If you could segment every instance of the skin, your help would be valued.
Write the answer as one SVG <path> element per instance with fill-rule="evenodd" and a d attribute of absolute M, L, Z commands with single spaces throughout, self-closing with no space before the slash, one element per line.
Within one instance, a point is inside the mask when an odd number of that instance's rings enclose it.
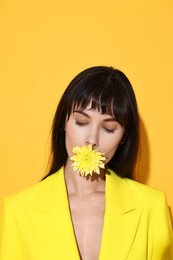
<path fill-rule="evenodd" d="M 72 150 L 74 146 L 79 146 L 92 144 L 93 148 L 103 152 L 106 159 L 104 162 L 105 164 L 109 162 L 115 153 L 124 135 L 124 129 L 114 118 L 107 114 L 102 114 L 97 110 L 92 110 L 89 105 L 85 110 L 76 109 L 70 116 L 65 126 L 66 138 L 66 148 L 68 156 L 65 168 L 65 178 L 72 220 L 76 241 L 81 259 L 86 260 L 94 260 L 98 259 L 99 255 L 104 218 L 105 202 L 105 170 L 101 171 L 101 175 L 94 174 L 88 177 L 82 177 L 72 169 L 72 162 L 69 158 L 73 155 Z"/>

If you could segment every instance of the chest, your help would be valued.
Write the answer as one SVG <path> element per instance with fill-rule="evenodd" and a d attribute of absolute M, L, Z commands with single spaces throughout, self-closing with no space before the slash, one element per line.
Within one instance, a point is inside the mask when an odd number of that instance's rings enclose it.
<path fill-rule="evenodd" d="M 81 196 L 83 197 L 71 196 L 69 197 L 71 215 L 76 241 L 80 255 L 82 260 L 93 260 L 98 259 L 99 255 L 103 227 L 104 217 L 105 204 L 104 199 L 104 193 L 99 193 L 92 196 Z"/>

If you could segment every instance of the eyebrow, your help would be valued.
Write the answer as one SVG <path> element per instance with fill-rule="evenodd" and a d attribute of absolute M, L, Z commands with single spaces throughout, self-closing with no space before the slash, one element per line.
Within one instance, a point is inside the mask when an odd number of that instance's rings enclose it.
<path fill-rule="evenodd" d="M 74 110 L 73 113 L 77 113 L 82 115 L 88 118 L 90 118 L 90 116 L 88 114 L 81 110 Z M 102 121 L 109 122 L 117 122 L 115 118 L 106 118 Z"/>

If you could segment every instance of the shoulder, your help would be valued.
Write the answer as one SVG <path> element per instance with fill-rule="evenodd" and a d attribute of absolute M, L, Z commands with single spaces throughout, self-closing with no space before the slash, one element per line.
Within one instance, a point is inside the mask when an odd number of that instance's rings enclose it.
<path fill-rule="evenodd" d="M 126 178 L 122 178 L 116 175 L 116 173 L 112 171 L 110 171 L 112 176 L 113 181 L 117 186 L 122 187 L 117 189 L 121 190 L 120 189 L 124 191 L 124 193 L 129 194 L 129 196 L 132 196 L 135 202 L 140 206 L 148 207 L 152 207 L 157 204 L 158 205 L 167 203 L 166 201 L 166 197 L 164 192 L 156 188 L 151 187 L 147 185 L 137 182 L 137 181 Z"/>
<path fill-rule="evenodd" d="M 147 185 L 140 183 L 134 180 L 127 179 L 123 180 L 126 182 L 130 189 L 137 202 L 141 204 L 153 207 L 153 205 L 167 204 L 166 199 L 165 193 L 162 191 L 156 188 L 151 187 Z"/>
<path fill-rule="evenodd" d="M 57 174 L 56 172 L 45 179 L 35 184 L 30 187 L 16 193 L 12 195 L 7 196 L 4 201 L 5 205 L 5 206 L 10 205 L 11 208 L 15 207 L 15 208 L 19 206 L 21 209 L 21 206 L 29 208 L 34 206 L 35 202 L 40 195 L 40 190 L 43 194 L 45 189 L 46 192 L 49 190 L 51 191 L 51 188 L 55 182 L 55 181 Z"/>

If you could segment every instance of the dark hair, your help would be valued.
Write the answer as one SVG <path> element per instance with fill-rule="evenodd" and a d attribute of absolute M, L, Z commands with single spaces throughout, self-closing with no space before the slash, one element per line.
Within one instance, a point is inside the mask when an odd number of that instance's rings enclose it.
<path fill-rule="evenodd" d="M 125 133 L 122 141 L 113 157 L 107 165 L 116 172 L 116 174 L 122 177 L 132 178 L 134 167 L 137 159 L 139 144 L 139 118 L 136 100 L 131 84 L 125 74 L 119 70 L 110 67 L 102 66 L 96 66 L 87 69 L 78 74 L 70 83 L 63 95 L 56 110 L 52 128 L 51 151 L 51 163 L 49 172 L 45 178 L 58 170 L 65 165 L 67 158 L 67 153 L 65 143 L 65 124 L 71 114 L 76 108 L 85 109 L 91 101 L 92 110 L 98 108 L 101 113 L 106 113 L 116 118 L 116 119 L 125 129 Z"/>

